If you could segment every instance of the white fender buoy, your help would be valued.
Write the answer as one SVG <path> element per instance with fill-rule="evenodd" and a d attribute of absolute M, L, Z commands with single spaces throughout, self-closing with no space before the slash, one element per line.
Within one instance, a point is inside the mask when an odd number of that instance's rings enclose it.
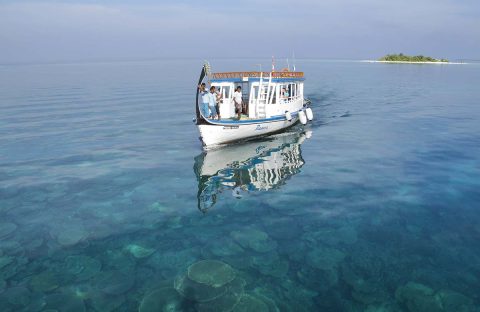
<path fill-rule="evenodd" d="M 300 121 L 303 125 L 307 124 L 307 118 L 305 112 L 302 110 L 298 112 L 299 119 Z"/>
<path fill-rule="evenodd" d="M 307 109 L 306 107 L 305 113 L 306 111 L 306 116 L 309 121 L 313 120 L 313 112 L 311 108 L 309 106 Z"/>
<path fill-rule="evenodd" d="M 310 130 L 305 132 L 305 136 L 308 140 L 309 139 L 312 137 L 312 131 Z"/>
<path fill-rule="evenodd" d="M 286 120 L 291 121 L 292 117 L 290 112 L 288 110 L 287 112 L 286 110 L 285 115 Z"/>

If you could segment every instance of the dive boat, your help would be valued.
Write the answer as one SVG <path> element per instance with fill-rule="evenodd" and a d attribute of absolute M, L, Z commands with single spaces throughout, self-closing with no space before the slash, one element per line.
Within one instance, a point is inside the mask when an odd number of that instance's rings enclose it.
<path fill-rule="evenodd" d="M 210 66 L 207 61 L 202 68 L 197 88 L 196 103 L 196 117 L 194 121 L 198 127 L 202 144 L 206 148 L 279 132 L 294 125 L 299 121 L 304 124 L 313 119 L 313 112 L 309 106 L 310 102 L 304 98 L 304 73 L 288 70 L 265 72 L 261 71 L 245 72 L 225 72 L 211 73 Z M 202 113 L 202 98 L 200 94 L 202 81 L 208 90 L 212 87 L 219 91 L 220 97 L 218 108 L 220 117 L 215 119 Z M 242 100 L 244 107 L 240 115 L 235 107 L 234 94 L 238 87 L 241 87 Z"/>

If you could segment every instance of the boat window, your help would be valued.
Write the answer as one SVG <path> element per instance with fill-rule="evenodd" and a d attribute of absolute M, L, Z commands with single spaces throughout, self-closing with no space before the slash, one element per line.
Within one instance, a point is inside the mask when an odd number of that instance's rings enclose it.
<path fill-rule="evenodd" d="M 223 93 L 223 98 L 226 99 L 224 98 L 229 98 L 230 96 L 230 86 L 223 86 L 221 90 L 222 95 Z"/>
<path fill-rule="evenodd" d="M 281 102 L 284 103 L 289 101 L 290 93 L 290 85 L 288 84 L 281 84 L 279 90 L 279 94 Z"/>
<path fill-rule="evenodd" d="M 275 84 L 271 84 L 269 90 L 268 89 L 267 100 L 267 104 L 275 104 L 276 102 L 276 86 Z"/>
<path fill-rule="evenodd" d="M 257 98 L 259 86 L 252 86 L 251 94 L 250 99 L 255 100 Z"/>
<path fill-rule="evenodd" d="M 268 85 L 264 85 L 266 84 L 262 85 L 262 88 L 260 92 L 260 99 L 266 102 L 268 98 L 269 90 Z"/>
<path fill-rule="evenodd" d="M 255 101 L 258 99 L 264 101 L 266 102 L 264 103 L 269 103 L 270 99 L 275 92 L 275 88 L 273 86 L 269 88 L 268 84 L 262 84 L 261 89 L 259 85 L 253 85 L 251 88 L 250 95 L 250 99 L 251 101 Z"/>
<path fill-rule="evenodd" d="M 270 95 L 271 97 L 270 103 L 274 103 L 273 104 L 277 103 L 276 95 L 277 93 L 276 94 L 276 89 L 277 88 L 273 87 L 271 89 L 272 94 Z"/>

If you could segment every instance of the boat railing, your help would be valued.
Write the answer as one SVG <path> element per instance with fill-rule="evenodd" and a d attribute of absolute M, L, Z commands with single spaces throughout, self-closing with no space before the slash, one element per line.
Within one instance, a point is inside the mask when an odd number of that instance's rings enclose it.
<path fill-rule="evenodd" d="M 285 97 L 280 97 L 280 103 L 286 104 L 303 98 L 303 95 L 301 94 L 297 94 L 297 95 Z"/>
<path fill-rule="evenodd" d="M 304 78 L 304 72 L 265 72 L 253 71 L 251 72 L 228 72 L 216 73 L 212 73 L 212 79 L 218 79 L 241 78 L 245 77 L 252 78 L 269 77 L 271 73 L 271 78 Z"/>

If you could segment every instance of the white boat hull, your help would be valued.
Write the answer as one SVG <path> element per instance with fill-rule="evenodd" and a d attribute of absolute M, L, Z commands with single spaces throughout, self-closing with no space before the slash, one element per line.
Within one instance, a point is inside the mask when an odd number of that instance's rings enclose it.
<path fill-rule="evenodd" d="M 273 120 L 268 119 L 242 123 L 237 123 L 233 122 L 229 123 L 220 123 L 222 122 L 215 123 L 198 125 L 198 126 L 203 144 L 208 147 L 232 142 L 245 139 L 271 134 L 293 126 L 298 120 L 298 115 L 292 116 L 291 122 L 284 118 Z"/>

